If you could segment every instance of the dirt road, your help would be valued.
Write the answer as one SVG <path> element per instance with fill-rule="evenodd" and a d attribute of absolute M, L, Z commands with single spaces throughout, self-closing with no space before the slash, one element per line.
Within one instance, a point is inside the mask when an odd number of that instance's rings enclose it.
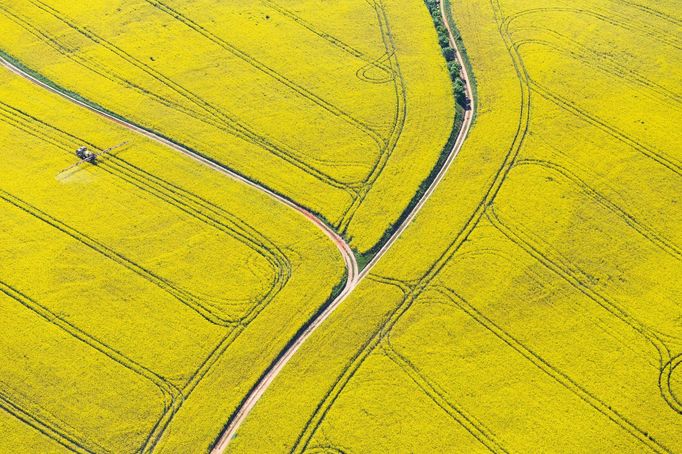
<path fill-rule="evenodd" d="M 265 391 L 300 347 L 312 334 L 333 312 L 344 300 L 347 296 L 370 271 L 377 262 L 390 248 L 401 234 L 408 227 L 444 177 L 455 158 L 458 154 L 469 131 L 474 117 L 475 106 L 470 78 L 465 65 L 462 65 L 462 78 L 465 83 L 467 97 L 471 100 L 471 108 L 465 112 L 462 126 L 444 164 L 422 197 L 409 214 L 404 221 L 363 270 L 355 281 L 345 288 L 341 294 L 292 342 L 288 348 L 268 370 L 248 395 L 230 421 L 227 427 L 212 450 L 212 454 L 222 454 L 241 425 Z M 441 10 L 448 33 L 451 45 L 456 51 L 457 57 L 460 62 L 464 61 L 460 50 L 457 46 L 451 27 L 447 19 L 443 2 L 441 2 Z"/>
<path fill-rule="evenodd" d="M 308 323 L 307 328 L 299 334 L 279 356 L 263 375 L 231 418 L 228 426 L 213 449 L 212 453 L 222 453 L 242 423 L 275 378 L 302 345 L 312 334 L 334 311 L 346 298 L 357 285 L 370 271 L 412 221 L 443 178 L 459 151 L 471 125 L 474 114 L 473 105 L 471 110 L 466 111 L 461 130 L 444 164 L 425 193 L 404 221 L 368 264 L 360 274 L 354 254 L 349 245 L 334 231 L 309 211 L 267 188 L 245 178 L 219 163 L 160 136 L 137 125 L 116 117 L 42 81 L 0 56 L 0 63 L 14 73 L 29 80 L 37 85 L 58 95 L 115 123 L 184 154 L 201 163 L 225 175 L 264 193 L 303 215 L 333 241 L 344 259 L 347 270 L 347 281 L 342 291 L 327 307 Z M 466 86 L 467 96 L 471 97 L 473 93 L 466 68 L 463 68 L 462 78 Z M 456 51 L 459 60 L 463 61 L 447 20 L 445 20 L 452 46 Z M 441 3 L 441 9 L 445 18 L 444 8 Z"/>

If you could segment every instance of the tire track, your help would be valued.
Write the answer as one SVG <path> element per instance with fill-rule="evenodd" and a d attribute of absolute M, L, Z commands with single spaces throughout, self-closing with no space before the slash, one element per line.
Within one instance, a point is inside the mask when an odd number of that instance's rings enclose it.
<path fill-rule="evenodd" d="M 678 246 L 668 239 L 656 233 L 653 229 L 637 220 L 635 217 L 611 201 L 602 194 L 590 186 L 576 174 L 562 165 L 552 162 L 544 160 L 527 158 L 517 161 L 514 167 L 527 166 L 538 166 L 551 172 L 578 187 L 582 193 L 602 207 L 613 213 L 623 220 L 627 225 L 664 252 L 670 255 L 678 260 L 682 260 L 682 251 Z"/>
<path fill-rule="evenodd" d="M 362 183 L 352 201 L 334 225 L 341 234 L 345 234 L 356 212 L 383 171 L 403 132 L 407 113 L 407 87 L 396 55 L 397 49 L 390 26 L 389 20 L 384 7 L 382 1 L 368 0 L 367 2 L 375 11 L 385 49 L 385 53 L 378 59 L 373 59 L 299 17 L 294 13 L 269 0 L 265 0 L 266 4 L 275 10 L 289 18 L 304 28 L 335 46 L 356 57 L 366 61 L 367 65 L 360 68 L 357 73 L 361 75 L 364 68 L 373 67 L 386 72 L 391 75 L 386 81 L 393 81 L 396 100 L 396 112 L 392 121 L 388 139 L 385 143 L 378 158 L 367 177 Z M 386 60 L 387 64 L 383 65 L 382 60 Z"/>
<path fill-rule="evenodd" d="M 677 105 L 682 104 L 682 96 L 666 88 L 618 62 L 615 58 L 608 55 L 601 54 L 586 47 L 577 41 L 555 31 L 538 27 L 515 28 L 516 31 L 532 29 L 547 32 L 563 43 L 564 47 L 543 39 L 524 39 L 515 41 L 517 49 L 532 44 L 544 46 L 597 70 L 628 81 L 654 93 L 666 101 Z"/>
<path fill-rule="evenodd" d="M 162 414 L 140 449 L 144 452 L 151 451 L 158 442 L 168 427 L 174 416 L 185 401 L 210 369 L 238 336 L 244 331 L 246 327 L 267 305 L 262 302 L 248 313 L 237 323 L 230 322 L 229 326 L 234 326 L 233 330 L 229 332 L 209 354 L 191 376 L 182 390 L 182 399 L 178 399 L 175 405 L 171 406 Z M 344 256 L 350 274 L 357 273 L 357 265 L 350 261 L 355 259 L 348 248 Z M 306 213 L 308 218 L 319 226 L 324 226 L 325 233 L 330 232 L 327 227 L 311 215 Z M 38 135 L 29 129 L 31 133 L 37 137 L 50 138 L 49 134 Z M 60 146 L 59 142 L 51 142 L 54 146 Z M 288 201 L 279 200 L 280 202 L 290 204 Z M 93 149 L 97 149 L 93 144 L 89 144 Z M 270 299 L 275 298 L 273 293 Z M 337 247 L 342 248 L 337 242 Z M 228 174 L 235 178 L 239 177 Z M 82 140 L 75 143 L 82 143 Z"/>
<path fill-rule="evenodd" d="M 594 126 L 648 158 L 672 172 L 678 176 L 682 176 L 682 166 L 677 160 L 651 148 L 643 144 L 636 139 L 609 124 L 600 118 L 580 108 L 573 102 L 561 96 L 555 94 L 551 91 L 535 81 L 531 80 L 534 92 L 563 109 L 582 119 L 593 126 Z"/>
<path fill-rule="evenodd" d="M 176 9 L 174 9 L 162 0 L 146 0 L 150 5 L 177 20 L 236 57 L 285 86 L 295 93 L 320 107 L 335 116 L 340 118 L 370 137 L 380 149 L 386 145 L 384 140 L 379 133 L 352 115 L 285 76 L 228 42 Z"/>
<path fill-rule="evenodd" d="M 223 326 L 233 327 L 202 362 L 194 373 L 189 378 L 182 390 L 181 395 L 173 398 L 172 404 L 167 406 L 152 430 L 141 449 L 141 453 L 152 449 L 166 430 L 172 419 L 187 398 L 212 366 L 216 363 L 231 344 L 245 330 L 248 325 L 268 304 L 259 304 L 248 313 L 243 320 L 238 323 L 232 323 Z M 3 195 L 4 191 L 0 191 L 0 198 L 4 198 Z M 65 233 L 61 228 L 57 227 L 60 230 Z M 105 251 L 101 254 L 105 255 Z"/>
<path fill-rule="evenodd" d="M 165 411 L 156 422 L 152 431 L 150 432 L 141 445 L 138 452 L 143 453 L 151 453 L 157 445 L 169 427 L 174 417 L 181 408 L 184 403 L 191 395 L 201 381 L 227 350 L 232 343 L 241 335 L 249 323 L 238 325 L 232 330 L 226 334 L 207 356 L 192 375 L 182 389 L 182 393 L 183 399 L 176 405 Z M 260 311 L 252 315 L 252 319 L 256 317 L 260 312 Z"/>
<path fill-rule="evenodd" d="M 668 31 L 663 23 L 659 22 L 653 24 L 645 19 L 643 14 L 633 14 L 621 8 L 608 8 L 601 4 L 599 0 L 591 0 L 592 4 L 595 5 L 595 11 L 599 12 L 604 15 L 613 15 L 614 18 L 624 23 L 631 23 L 640 29 L 656 35 L 665 37 L 677 43 L 682 43 L 679 33 L 679 29 L 676 29 L 672 32 Z M 642 7 L 636 3 L 625 0 L 610 0 L 621 5 L 639 10 L 639 13 L 643 13 L 657 19 L 660 19 L 671 24 L 675 24 L 675 19 L 671 16 L 663 13 L 653 8 Z"/>
<path fill-rule="evenodd" d="M 478 204 L 459 232 L 445 250 L 429 268 L 420 279 L 415 291 L 419 293 L 425 289 L 458 251 L 484 216 L 486 208 L 492 204 L 516 161 L 528 131 L 531 118 L 531 92 L 529 84 L 529 76 L 522 59 L 514 46 L 512 39 L 504 25 L 505 20 L 498 0 L 491 0 L 491 4 L 498 27 L 499 33 L 511 58 L 518 79 L 521 98 L 518 125 L 510 146 L 500 166 L 492 177 L 492 181 Z"/>
<path fill-rule="evenodd" d="M 394 79 L 395 75 L 391 72 L 382 69 L 378 69 L 376 63 L 369 63 L 359 68 L 356 72 L 356 77 L 361 81 L 374 84 L 382 84 L 390 82 Z M 374 60 L 380 63 L 385 60 L 387 61 L 393 56 L 385 54 Z M 371 70 L 379 71 L 383 76 L 376 77 L 371 74 Z"/>
<path fill-rule="evenodd" d="M 438 385 L 418 369 L 409 359 L 397 352 L 390 342 L 390 334 L 385 340 L 381 347 L 386 356 L 404 372 L 419 388 L 423 394 L 429 398 L 432 402 L 446 413 L 458 424 L 480 443 L 493 453 L 508 453 L 509 451 L 504 447 L 493 433 L 479 420 L 465 410 L 460 406 L 453 403 L 448 400 L 446 392 Z"/>
<path fill-rule="evenodd" d="M 263 3 L 296 23 L 339 49 L 356 58 L 362 60 L 368 64 L 378 69 L 385 71 L 393 76 L 392 71 L 390 66 L 382 63 L 381 61 L 366 54 L 332 35 L 321 30 L 311 23 L 275 2 L 271 0 L 263 0 Z"/>
<path fill-rule="evenodd" d="M 543 7 L 539 8 L 527 9 L 511 15 L 507 17 L 507 22 L 513 21 L 520 17 L 527 15 L 532 15 L 540 13 L 563 13 L 580 14 L 588 16 L 623 29 L 642 34 L 662 43 L 672 47 L 678 50 L 682 50 L 682 44 L 676 39 L 667 35 L 663 35 L 655 31 L 648 30 L 645 28 L 639 27 L 633 24 L 632 21 L 620 20 L 591 10 L 571 7 Z"/>
<path fill-rule="evenodd" d="M 0 4 L 0 9 L 6 17 L 38 40 L 46 44 L 64 57 L 72 61 L 87 70 L 92 72 L 105 79 L 115 83 L 127 89 L 131 89 L 141 95 L 152 99 L 157 103 L 181 113 L 195 120 L 214 127 L 230 134 L 233 131 L 211 117 L 203 116 L 197 111 L 163 97 L 116 73 L 116 69 L 107 66 L 99 61 L 80 54 L 77 48 L 68 46 L 46 31 L 38 28 L 27 20 L 17 15 L 6 7 Z"/>
<path fill-rule="evenodd" d="M 530 233 L 523 230 L 520 226 L 511 227 L 505 223 L 497 216 L 492 205 L 487 211 L 487 218 L 502 234 L 536 260 L 561 278 L 571 286 L 636 332 L 656 350 L 658 355 L 659 391 L 662 397 L 672 410 L 682 415 L 682 404 L 674 400 L 672 406 L 668 400 L 669 396 L 674 396 L 669 387 L 670 381 L 659 378 L 667 372 L 666 367 L 674 357 L 669 347 L 661 338 L 656 331 L 637 319 L 615 302 L 592 288 L 592 284 L 581 278 L 575 270 L 580 270 L 577 266 L 564 257 L 550 257 L 542 248 L 547 249 L 546 245 Z"/>
<path fill-rule="evenodd" d="M 525 70 L 527 83 L 532 86 L 532 90 L 559 107 L 581 118 L 647 157 L 662 165 L 679 176 L 682 176 L 682 166 L 677 160 L 647 146 L 596 116 L 580 108 L 573 102 L 556 94 L 536 81 Z M 520 56 L 518 44 L 514 42 L 509 31 L 511 23 L 523 15 L 550 12 L 569 12 L 589 15 L 627 29 L 626 24 L 616 21 L 606 21 L 607 17 L 590 11 L 572 8 L 538 8 L 520 12 L 506 18 L 503 23 L 504 33 L 508 36 L 515 53 L 523 64 L 523 60 Z M 647 33 L 635 28 L 634 30 L 646 34 Z"/>
<path fill-rule="evenodd" d="M 229 175 L 242 182 L 267 193 L 281 202 L 301 212 L 323 229 L 333 240 L 341 250 L 349 270 L 349 277 L 343 292 L 316 318 L 309 323 L 308 327 L 298 339 L 280 357 L 279 365 L 285 363 L 291 355 L 310 334 L 343 300 L 357 280 L 357 264 L 346 244 L 311 214 L 284 198 L 228 170 L 222 166 L 211 160 L 144 129 L 129 123 L 89 104 L 84 103 L 65 92 L 50 86 L 36 79 L 3 59 L 4 65 L 26 78 L 43 87 L 63 96 L 79 105 L 106 117 L 115 122 L 182 152 L 211 167 Z M 383 247 L 364 271 L 363 277 L 370 268 L 383 254 L 414 217 L 425 201 L 430 195 L 461 146 L 461 142 L 465 136 L 471 121 L 471 111 L 468 115 L 458 141 L 453 147 L 453 151 L 424 197 L 415 207 L 411 214 Z M 215 350 L 216 354 L 207 358 L 206 363 L 214 362 L 213 358 L 218 358 L 232 341 L 227 337 Z M 154 438 L 158 441 L 163 433 L 162 429 L 157 438 L 150 434 L 150 440 Z M 271 376 L 273 371 L 277 373 L 279 369 L 273 367 L 267 376 Z M 210 365 L 202 370 L 204 375 L 210 369 Z M 146 445 L 151 450 L 155 442 Z"/>
<path fill-rule="evenodd" d="M 227 320 L 215 314 L 203 303 L 184 290 L 177 287 L 168 280 L 141 266 L 128 258 L 91 237 L 67 225 L 37 208 L 3 190 L 0 190 L 0 199 L 48 225 L 115 263 L 122 266 L 167 293 L 182 304 L 190 308 L 210 323 L 225 327 L 234 326 L 235 322 L 231 320 Z"/>
<path fill-rule="evenodd" d="M 355 214 L 374 184 L 382 173 L 395 149 L 404 129 L 407 115 L 407 86 L 396 54 L 397 48 L 391 28 L 388 16 L 383 5 L 383 0 L 371 0 L 370 4 L 375 10 L 385 48 L 385 55 L 394 75 L 393 79 L 396 102 L 396 110 L 386 146 L 378 161 L 365 180 L 359 192 L 351 204 L 343 214 L 337 224 L 337 228 L 342 234 L 346 233 Z"/>
<path fill-rule="evenodd" d="M 0 280 L 0 292 L 13 300 L 42 319 L 55 326 L 75 339 L 100 353 L 139 376 L 155 385 L 163 395 L 165 409 L 173 405 L 175 400 L 181 398 L 180 389 L 165 378 L 139 363 L 92 335 L 79 328 L 75 325 L 9 284 Z"/>
<path fill-rule="evenodd" d="M 362 344 L 360 348 L 353 356 L 348 366 L 344 369 L 339 377 L 318 404 L 295 441 L 290 453 L 304 453 L 323 421 L 347 385 L 357 372 L 362 364 L 381 343 L 395 325 L 413 304 L 416 298 L 413 291 L 404 295 L 402 300 L 380 325 L 378 330 Z M 399 288 L 402 292 L 402 286 L 395 286 Z"/>
<path fill-rule="evenodd" d="M 426 289 L 447 263 L 457 252 L 486 213 L 488 207 L 491 207 L 503 183 L 516 160 L 528 129 L 531 107 L 530 77 L 509 33 L 508 27 L 505 26 L 506 20 L 502 13 L 498 0 L 490 0 L 499 28 L 499 32 L 510 54 L 519 80 L 522 100 L 517 131 L 511 146 L 485 195 L 465 225 L 445 251 L 422 277 L 414 288 L 413 292 L 407 295 L 397 309 L 390 314 L 389 318 L 375 335 L 361 346 L 359 350 L 351 360 L 348 366 L 319 403 L 297 439 L 292 452 L 299 452 L 304 450 L 325 416 L 347 384 L 369 354 L 377 345 L 379 340 L 389 332 L 392 326 L 408 309 L 414 299 Z M 660 352 L 663 347 L 655 342 L 654 347 Z"/>
<path fill-rule="evenodd" d="M 55 441 L 70 451 L 78 453 L 98 453 L 102 452 L 107 453 L 111 451 L 101 446 L 82 439 L 77 435 L 72 433 L 54 421 L 49 421 L 45 418 L 34 415 L 19 403 L 12 401 L 0 388 L 0 409 L 1 409 L 43 435 Z"/>
<path fill-rule="evenodd" d="M 509 333 L 476 308 L 454 291 L 444 286 L 434 286 L 430 288 L 439 293 L 454 306 L 463 312 L 528 361 L 541 371 L 600 413 L 606 417 L 650 449 L 656 452 L 673 452 L 661 444 L 636 425 L 573 379 Z"/>
<path fill-rule="evenodd" d="M 351 452 L 329 444 L 324 445 L 319 445 L 312 447 L 306 451 L 306 454 L 347 454 Z"/>
<path fill-rule="evenodd" d="M 121 352 L 111 347 L 99 339 L 82 330 L 72 323 L 61 317 L 14 287 L 0 280 L 0 293 L 4 294 L 49 323 L 54 325 L 73 338 L 100 353 L 144 379 L 154 384 L 163 396 L 163 414 L 178 406 L 183 398 L 182 392 L 176 386 L 160 375 L 130 358 Z M 85 449 L 88 444 L 83 438 L 72 433 L 68 433 L 46 422 L 40 422 L 38 417 L 26 410 L 22 410 L 22 415 L 32 419 L 43 428 L 42 433 L 60 443 L 65 439 L 77 444 L 77 447 Z"/>
<path fill-rule="evenodd" d="M 675 392 L 672 386 L 672 376 L 676 369 L 682 362 L 682 354 L 677 354 L 670 359 L 661 369 L 661 373 L 659 375 L 659 387 L 662 391 L 662 395 L 668 405 L 678 413 L 682 415 L 682 400 Z"/>
<path fill-rule="evenodd" d="M 457 252 L 483 217 L 486 207 L 493 202 L 517 157 L 527 132 L 530 118 L 530 91 L 528 83 L 528 75 L 521 59 L 504 27 L 504 20 L 498 0 L 490 0 L 500 35 L 511 57 L 519 83 L 521 98 L 518 126 L 511 144 L 483 197 L 465 224 L 445 250 L 418 280 L 412 292 L 408 293 L 382 324 L 377 332 L 365 342 L 349 361 L 348 365 L 326 393 L 309 418 L 295 442 L 292 452 L 303 452 L 326 415 L 347 384 L 380 341 L 410 307 L 419 294 L 423 292 L 448 262 Z M 444 10 L 445 6 L 442 1 L 440 7 L 452 46 L 456 50 L 459 61 L 463 61 Z M 473 92 L 467 74 L 466 65 L 462 65 L 467 94 L 469 98 Z M 469 124 L 462 128 L 468 130 Z"/>
<path fill-rule="evenodd" d="M 209 113 L 203 114 L 196 110 L 163 97 L 152 91 L 118 74 L 117 68 L 108 67 L 93 59 L 85 57 L 79 53 L 77 48 L 69 48 L 47 32 L 36 27 L 25 19 L 18 16 L 4 6 L 0 4 L 0 11 L 3 11 L 7 18 L 59 53 L 65 58 L 70 60 L 87 70 L 92 72 L 105 79 L 117 84 L 126 89 L 130 89 L 144 97 L 150 98 L 162 105 L 205 125 L 210 126 L 230 135 L 235 135 L 235 129 Z M 327 165 L 330 162 L 308 157 L 312 161 Z M 241 139 L 246 140 L 241 137 L 237 136 Z M 348 186 L 352 188 L 353 184 Z"/>
<path fill-rule="evenodd" d="M 613 0 L 614 2 L 630 6 L 646 13 L 652 15 L 669 22 L 674 25 L 678 26 L 682 25 L 682 21 L 679 19 L 655 9 L 648 6 L 637 3 L 632 1 L 622 0 Z"/>

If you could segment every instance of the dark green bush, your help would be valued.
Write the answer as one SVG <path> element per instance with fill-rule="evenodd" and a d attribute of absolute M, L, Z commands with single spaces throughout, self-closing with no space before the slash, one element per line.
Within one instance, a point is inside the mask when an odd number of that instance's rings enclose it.
<path fill-rule="evenodd" d="M 468 102 L 465 86 L 464 82 L 460 79 L 461 71 L 461 66 L 457 59 L 456 51 L 450 46 L 449 35 L 442 16 L 440 8 L 440 0 L 424 0 L 427 7 L 431 15 L 437 32 L 439 44 L 443 55 L 446 60 L 447 68 L 453 83 L 453 92 L 457 103 L 466 109 Z"/>
<path fill-rule="evenodd" d="M 445 57 L 446 61 L 451 62 L 456 59 L 456 53 L 454 49 L 448 46 L 442 49 L 443 56 Z"/>
<path fill-rule="evenodd" d="M 453 82 L 459 79 L 461 71 L 461 65 L 456 61 L 451 61 L 447 63 L 449 73 Z"/>

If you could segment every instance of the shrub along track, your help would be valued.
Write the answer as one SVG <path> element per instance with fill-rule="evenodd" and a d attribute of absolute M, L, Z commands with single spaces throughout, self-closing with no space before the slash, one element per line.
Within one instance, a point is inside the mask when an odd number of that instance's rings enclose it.
<path fill-rule="evenodd" d="M 330 227 L 312 213 L 283 196 L 236 173 L 218 162 L 122 118 L 32 74 L 28 70 L 0 54 L 0 64 L 21 77 L 117 124 L 179 152 L 210 168 L 264 193 L 304 216 L 325 234 L 336 245 L 344 259 L 347 271 L 346 283 L 335 298 L 311 318 L 272 363 L 254 386 L 230 419 L 227 428 L 214 448 L 214 452 L 222 452 L 240 425 L 273 380 L 299 348 L 345 299 L 348 295 L 369 272 L 411 222 L 442 179 L 458 153 L 469 131 L 474 115 L 473 108 L 464 112 L 464 119 L 458 135 L 444 162 L 422 197 L 361 273 L 354 255 L 349 245 Z M 181 396 L 163 416 L 140 450 L 152 450 L 184 400 L 229 345 L 259 311 L 251 311 L 219 344 L 184 388 Z M 466 85 L 467 94 L 471 97 L 472 89 L 466 69 L 463 69 L 462 77 Z M 394 52 L 387 43 L 387 59 L 391 66 L 396 65 Z M 462 61 L 462 54 L 455 44 L 455 40 L 448 23 L 448 32 L 458 58 Z M 380 21 L 387 20 L 381 7 L 381 2 L 373 2 L 378 14 L 382 14 Z M 386 30 L 382 30 L 384 37 L 388 39 Z M 275 263 L 280 262 L 279 257 L 272 259 Z M 398 89 L 397 98 L 401 97 Z M 79 337 L 86 335 L 79 332 Z M 378 66 L 384 66 L 374 62 Z"/>
<path fill-rule="evenodd" d="M 159 0 L 146 0 L 151 6 L 168 15 L 244 62 L 282 84 L 294 93 L 346 122 L 370 138 L 378 148 L 379 153 L 368 174 L 362 180 L 351 182 L 343 181 L 318 169 L 302 158 L 298 152 L 286 144 L 257 132 L 253 128 L 230 113 L 213 104 L 92 31 L 82 26 L 40 0 L 30 0 L 31 4 L 55 18 L 87 39 L 99 45 L 125 62 L 137 68 L 193 105 L 191 108 L 160 96 L 117 74 L 116 68 L 106 67 L 66 46 L 46 30 L 37 27 L 25 18 L 0 5 L 0 9 L 11 20 L 47 45 L 81 66 L 111 81 L 149 97 L 165 106 L 264 149 L 334 188 L 346 191 L 351 197 L 352 201 L 333 225 L 341 234 L 345 233 L 355 213 L 383 171 L 402 133 L 406 117 L 406 88 L 395 53 L 395 45 L 387 15 L 381 2 L 377 1 L 370 4 L 376 13 L 385 47 L 386 64 L 374 62 L 361 52 L 339 41 L 276 4 L 268 2 L 269 6 L 308 30 L 355 57 L 370 62 L 373 66 L 388 72 L 393 83 L 396 99 L 396 113 L 387 139 L 360 120 L 294 82 L 218 36 L 200 24 Z"/>
<path fill-rule="evenodd" d="M 265 3 L 295 23 L 354 57 L 364 61 L 387 74 L 386 82 L 392 82 L 395 97 L 396 109 L 387 138 L 383 137 L 365 123 L 279 73 L 215 34 L 205 27 L 159 0 L 145 0 L 153 7 L 170 16 L 237 58 L 286 87 L 294 93 L 344 121 L 369 137 L 378 148 L 378 154 L 366 176 L 356 181 L 343 181 L 317 168 L 302 157 L 298 151 L 286 144 L 256 131 L 248 124 L 147 64 L 101 36 L 39 0 L 29 0 L 32 5 L 51 16 L 86 39 L 96 44 L 126 64 L 133 66 L 189 103 L 185 106 L 177 100 L 167 99 L 147 89 L 119 73 L 117 67 L 103 64 L 87 56 L 81 55 L 77 49 L 66 44 L 47 30 L 34 25 L 29 18 L 23 16 L 0 4 L 0 9 L 9 19 L 45 44 L 80 66 L 104 78 L 152 99 L 164 106 L 189 117 L 261 148 L 334 188 L 347 192 L 352 200 L 336 220 L 328 220 L 341 235 L 346 234 L 355 214 L 383 172 L 403 132 L 407 113 L 407 88 L 396 55 L 396 48 L 389 20 L 381 1 L 367 2 L 375 10 L 385 50 L 384 55 L 377 61 L 310 24 L 295 14 L 270 1 Z M 381 239 L 366 254 L 371 254 L 384 242 L 391 232 L 387 231 Z"/>

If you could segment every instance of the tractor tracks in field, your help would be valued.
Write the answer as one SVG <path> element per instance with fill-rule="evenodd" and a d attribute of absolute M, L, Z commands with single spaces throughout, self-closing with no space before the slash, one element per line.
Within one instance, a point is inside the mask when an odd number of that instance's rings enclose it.
<path fill-rule="evenodd" d="M 506 17 L 501 25 L 505 35 L 509 37 L 510 44 L 520 60 L 526 74 L 526 79 L 533 92 L 599 129 L 677 175 L 682 177 L 682 164 L 674 157 L 633 137 L 596 115 L 589 112 L 574 102 L 554 92 L 531 77 L 526 70 L 520 52 L 521 46 L 534 42 L 542 45 L 542 40 L 529 40 L 513 41 L 510 27 L 513 22 L 524 16 L 540 13 L 568 13 L 585 15 L 617 27 L 621 27 L 634 33 L 639 33 L 674 47 L 671 43 L 647 31 L 592 11 L 574 8 L 537 8 L 520 12 Z M 631 75 L 627 78 L 642 86 L 642 85 L 670 97 L 671 93 L 661 93 L 660 87 L 654 87 L 641 77 L 637 78 L 636 75 Z M 575 56 L 576 51 L 570 51 L 561 48 L 559 52 L 568 54 L 584 63 L 585 59 L 579 56 Z M 619 68 L 615 73 L 628 71 Z"/>
<path fill-rule="evenodd" d="M 338 218 L 330 221 L 339 234 L 346 234 L 355 214 L 383 172 L 402 135 L 406 119 L 407 101 L 407 89 L 396 55 L 395 43 L 388 18 L 380 3 L 373 3 L 384 46 L 384 53 L 378 60 L 342 42 L 273 2 L 265 2 L 268 6 L 303 28 L 352 56 L 365 62 L 370 66 L 386 72 L 385 82 L 392 82 L 396 100 L 396 113 L 390 120 L 391 126 L 386 138 L 370 125 L 338 106 L 307 89 L 231 43 L 195 20 L 160 0 L 145 0 L 150 6 L 174 19 L 261 74 L 277 82 L 294 94 L 346 123 L 371 140 L 377 148 L 378 154 L 364 177 L 358 180 L 347 181 L 319 168 L 312 163 L 330 165 L 329 161 L 315 159 L 281 140 L 257 131 L 255 127 L 240 119 L 233 113 L 219 106 L 98 34 L 39 0 L 29 0 L 32 5 L 88 40 L 104 49 L 121 62 L 141 72 L 163 88 L 173 93 L 178 99 L 167 98 L 119 73 L 118 68 L 97 61 L 93 58 L 81 55 L 78 50 L 45 29 L 32 24 L 30 20 L 0 4 L 0 10 L 13 22 L 67 59 L 109 81 L 154 101 L 167 108 L 261 148 L 331 187 L 344 191 L 351 197 L 351 201 Z"/>
<path fill-rule="evenodd" d="M 656 351 L 658 364 L 658 386 L 660 395 L 669 407 L 678 414 L 682 414 L 682 402 L 672 388 L 672 376 L 675 369 L 681 362 L 682 354 L 674 354 L 671 346 L 662 339 L 665 335 L 633 316 L 627 309 L 610 297 L 599 291 L 593 283 L 583 277 L 587 274 L 576 265 L 563 256 L 557 251 L 552 250 L 548 244 L 531 232 L 518 225 L 513 225 L 501 219 L 495 211 L 494 206 L 490 206 L 486 213 L 487 218 L 494 227 L 510 241 L 536 260 L 594 303 L 599 306 L 634 331 Z M 655 442 L 651 437 L 640 438 L 646 433 L 640 430 L 638 437 L 642 441 L 648 443 L 645 438 Z M 664 451 L 671 452 L 668 448 L 656 442 L 657 446 Z M 633 436 L 638 434 L 632 431 Z"/>
<path fill-rule="evenodd" d="M 264 259 L 272 269 L 274 275 L 272 285 L 251 303 L 265 304 L 284 286 L 291 274 L 291 265 L 281 249 L 247 223 L 218 206 L 203 198 L 139 167 L 118 156 L 111 155 L 109 159 L 100 164 L 99 169 L 170 206 L 180 211 L 187 216 L 235 239 Z M 203 298 L 187 289 L 182 289 L 169 280 L 157 275 L 119 252 L 113 251 L 101 243 L 76 229 L 65 227 L 63 223 L 20 200 L 23 210 L 98 252 L 109 259 L 113 255 L 123 260 L 114 260 L 148 280 L 166 290 L 173 289 L 175 297 L 180 296 L 180 301 L 186 304 L 212 323 L 220 325 L 230 326 L 241 321 L 227 319 L 215 310 L 214 303 L 230 304 L 230 300 L 212 301 L 208 298 Z M 38 118 L 0 101 L 0 119 L 20 131 L 71 155 L 74 149 L 81 145 L 86 145 L 92 150 L 102 150 L 97 145 L 81 137 L 76 136 L 47 123 Z M 0 199 L 6 198 L 0 189 Z M 5 201 L 16 204 L 9 200 Z"/>
<path fill-rule="evenodd" d="M 0 280 L 0 292 L 47 322 L 52 324 L 76 340 L 99 352 L 118 364 L 155 385 L 163 397 L 163 414 L 169 412 L 181 402 L 183 398 L 182 391 L 167 379 L 108 345 L 103 341 L 81 329 L 73 323 L 48 308 L 16 288 Z M 0 389 L 0 408 L 11 414 L 45 435 L 75 452 L 112 452 L 104 447 L 87 440 L 73 428 L 67 428 L 64 423 L 53 417 L 47 412 L 43 415 L 28 410 L 26 405 L 3 394 Z"/>
<path fill-rule="evenodd" d="M 561 164 L 541 159 L 526 158 L 517 161 L 515 165 L 517 169 L 522 166 L 537 166 L 570 184 L 592 201 L 617 216 L 631 228 L 652 244 L 671 256 L 678 260 L 682 260 L 682 251 L 673 241 L 658 233 L 652 228 L 646 224 L 640 221 L 630 213 L 609 199 L 582 179 L 579 175 Z"/>
<path fill-rule="evenodd" d="M 407 375 L 421 391 L 427 397 L 450 417 L 490 451 L 495 454 L 508 454 L 509 452 L 499 441 L 493 432 L 488 429 L 483 423 L 461 406 L 451 401 L 448 397 L 446 391 L 424 373 L 408 358 L 402 354 L 392 345 L 389 333 L 381 347 L 385 356 L 389 359 Z"/>
<path fill-rule="evenodd" d="M 505 344 L 559 384 L 617 425 L 640 442 L 655 452 L 670 452 L 669 449 L 652 438 L 642 429 L 571 377 L 564 371 L 557 367 L 538 353 L 495 322 L 450 288 L 443 286 L 434 286 L 433 289 L 449 302 Z"/>

